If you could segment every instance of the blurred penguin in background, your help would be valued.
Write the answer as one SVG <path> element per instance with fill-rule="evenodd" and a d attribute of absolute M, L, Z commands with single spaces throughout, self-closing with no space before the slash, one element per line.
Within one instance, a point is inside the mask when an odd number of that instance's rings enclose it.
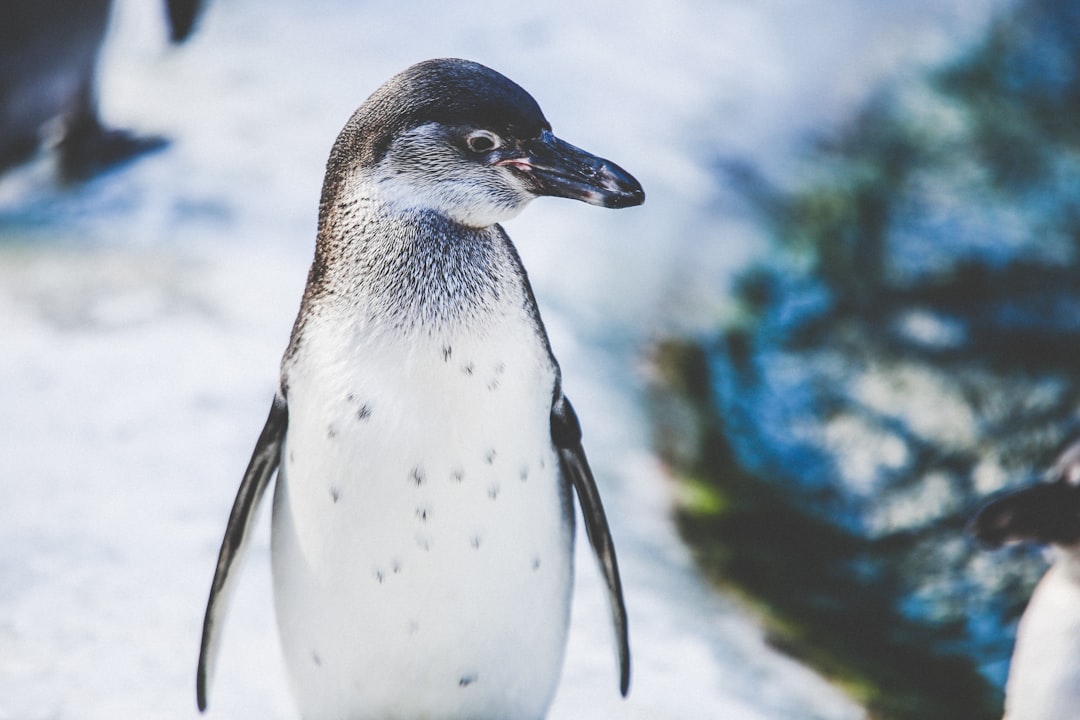
<path fill-rule="evenodd" d="M 1075 720 L 1080 717 L 1080 438 L 1067 447 L 1047 473 L 1043 481 L 999 496 L 980 509 L 971 523 L 970 531 L 984 545 L 994 549 L 1009 543 L 1026 542 L 1051 545 L 1055 560 L 1036 587 L 1019 624 L 1006 687 L 1005 720 Z"/>
<path fill-rule="evenodd" d="M 139 137 L 127 131 L 104 128 L 98 115 L 95 81 L 97 60 L 107 31 L 111 0 L 4 0 L 0 5 L 0 173 L 33 157 L 44 141 L 55 142 L 60 177 L 66 181 L 77 181 L 165 145 L 161 137 Z M 166 6 L 172 42 L 180 43 L 192 33 L 202 0 L 167 0 Z"/>

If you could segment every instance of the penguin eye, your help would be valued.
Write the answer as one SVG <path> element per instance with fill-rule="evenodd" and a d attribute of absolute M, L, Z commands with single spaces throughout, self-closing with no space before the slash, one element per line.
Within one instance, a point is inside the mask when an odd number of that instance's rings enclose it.
<path fill-rule="evenodd" d="M 475 130 L 466 137 L 466 142 L 470 150 L 476 153 L 484 153 L 497 148 L 500 144 L 499 138 L 489 131 L 483 130 Z"/>

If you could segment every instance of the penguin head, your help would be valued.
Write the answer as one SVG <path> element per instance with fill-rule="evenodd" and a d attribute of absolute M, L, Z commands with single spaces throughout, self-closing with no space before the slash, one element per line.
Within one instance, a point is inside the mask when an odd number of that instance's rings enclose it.
<path fill-rule="evenodd" d="M 554 136 L 538 104 L 524 89 L 492 69 L 466 60 L 440 59 L 417 63 L 383 84 L 354 114 L 334 144 L 327 170 L 327 186 L 359 172 L 381 198 L 398 207 L 438 212 L 466 226 L 482 227 L 514 217 L 533 198 L 544 195 L 576 199 L 599 206 L 618 208 L 642 204 L 645 196 L 640 184 L 618 165 L 573 146 Z"/>
<path fill-rule="evenodd" d="M 1007 491 L 992 499 L 979 509 L 969 525 L 969 531 L 980 543 L 992 549 L 1009 543 L 1029 542 L 1062 546 L 1080 546 L 1080 440 L 1068 445 L 1047 472 L 1043 480 L 1017 490 Z"/>

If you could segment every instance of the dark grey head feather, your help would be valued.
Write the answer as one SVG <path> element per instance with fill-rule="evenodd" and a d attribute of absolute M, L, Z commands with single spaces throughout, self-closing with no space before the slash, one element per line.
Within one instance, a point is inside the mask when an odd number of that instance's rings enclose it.
<path fill-rule="evenodd" d="M 413 127 L 430 122 L 452 125 L 483 127 L 502 135 L 531 139 L 550 127 L 539 106 L 528 92 L 498 72 L 474 62 L 457 59 L 434 59 L 415 64 L 387 81 L 360 106 L 350 119 L 333 147 L 327 167 L 328 176 L 353 164 L 372 165 L 385 153 L 393 138 Z"/>

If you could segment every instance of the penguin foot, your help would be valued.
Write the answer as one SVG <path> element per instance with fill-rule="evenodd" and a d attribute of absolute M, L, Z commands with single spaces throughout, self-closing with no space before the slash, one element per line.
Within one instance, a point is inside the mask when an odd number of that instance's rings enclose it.
<path fill-rule="evenodd" d="M 135 159 L 142 155 L 162 149 L 168 145 L 168 139 L 158 136 L 139 136 L 124 130 L 111 130 L 98 126 L 67 133 L 57 145 L 59 172 L 64 182 L 75 182 L 87 179 L 95 175 Z"/>

